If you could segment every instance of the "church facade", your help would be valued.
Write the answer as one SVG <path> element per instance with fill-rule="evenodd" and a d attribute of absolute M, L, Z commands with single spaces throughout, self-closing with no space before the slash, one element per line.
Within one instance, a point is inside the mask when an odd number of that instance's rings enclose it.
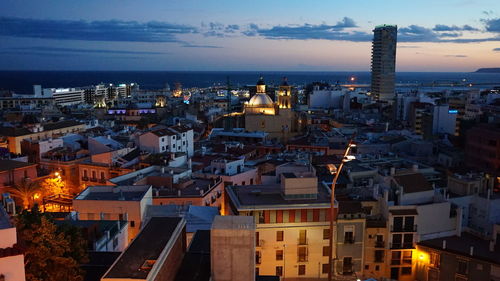
<path fill-rule="evenodd" d="M 293 109 L 292 89 L 285 80 L 279 87 L 277 101 L 273 101 L 266 93 L 266 85 L 262 77 L 257 81 L 256 89 L 256 93 L 244 106 L 245 128 L 249 132 L 258 131 L 268 132 L 270 137 L 283 141 L 287 141 L 291 137 L 297 134 L 299 130 L 298 116 Z"/>

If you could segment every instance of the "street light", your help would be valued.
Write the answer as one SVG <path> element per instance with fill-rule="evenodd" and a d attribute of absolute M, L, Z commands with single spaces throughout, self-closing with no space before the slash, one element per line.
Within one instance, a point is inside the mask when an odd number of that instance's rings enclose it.
<path fill-rule="evenodd" d="M 346 148 L 341 162 L 339 166 L 336 170 L 331 169 L 330 171 L 335 171 L 335 175 L 333 179 L 331 187 L 330 217 L 329 240 L 329 262 L 328 281 L 332 281 L 333 273 L 333 232 L 334 212 L 335 188 L 338 178 L 345 163 L 356 158 L 352 155 L 349 155 L 350 149 L 356 147 L 356 145 L 351 138 Z"/>

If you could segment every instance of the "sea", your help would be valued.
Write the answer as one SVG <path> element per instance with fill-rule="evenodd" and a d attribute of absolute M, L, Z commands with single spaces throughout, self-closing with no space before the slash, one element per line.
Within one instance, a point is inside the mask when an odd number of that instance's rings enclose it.
<path fill-rule="evenodd" d="M 354 76 L 355 84 L 370 84 L 370 72 L 323 72 L 255 71 L 0 71 L 0 90 L 10 90 L 20 94 L 32 94 L 34 85 L 41 85 L 45 88 L 60 88 L 81 87 L 107 83 L 119 84 L 124 83 L 138 83 L 141 89 L 162 89 L 168 84 L 172 89 L 176 83 L 180 83 L 184 89 L 195 87 L 203 88 L 220 85 L 226 85 L 228 78 L 233 88 L 248 85 L 254 85 L 261 75 L 268 85 L 279 84 L 285 76 L 290 85 L 305 85 L 312 82 L 343 83 L 351 83 L 350 79 Z M 459 83 L 466 84 L 472 83 L 473 87 L 486 88 L 500 85 L 500 73 L 450 72 L 397 72 L 396 77 L 396 83 L 401 84 Z"/>

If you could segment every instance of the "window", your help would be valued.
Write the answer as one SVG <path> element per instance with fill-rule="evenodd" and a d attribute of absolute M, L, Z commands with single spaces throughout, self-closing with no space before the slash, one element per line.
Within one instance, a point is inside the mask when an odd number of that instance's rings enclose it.
<path fill-rule="evenodd" d="M 403 258 L 402 263 L 405 264 L 411 264 L 412 262 L 412 251 L 403 251 Z"/>
<path fill-rule="evenodd" d="M 256 256 L 255 254 L 256 260 L 256 264 L 261 264 L 261 253 L 260 251 L 256 251 Z"/>
<path fill-rule="evenodd" d="M 254 180 L 252 179 L 254 178 L 250 179 L 250 185 L 253 185 Z"/>
<path fill-rule="evenodd" d="M 242 185 L 246 185 L 244 180 L 243 182 L 242 180 Z"/>
<path fill-rule="evenodd" d="M 282 276 L 283 274 L 283 267 L 281 266 L 276 266 L 276 276 Z"/>
<path fill-rule="evenodd" d="M 276 250 L 276 260 L 279 261 L 283 260 L 283 250 Z"/>
<path fill-rule="evenodd" d="M 299 245 L 306 245 L 307 243 L 307 234 L 306 230 L 300 230 L 299 233 Z"/>
<path fill-rule="evenodd" d="M 401 262 L 401 251 L 393 251 L 392 254 L 391 261 L 391 265 L 399 265 Z"/>
<path fill-rule="evenodd" d="M 283 241 L 284 237 L 284 232 L 282 231 L 277 231 L 276 234 L 276 241 Z"/>
<path fill-rule="evenodd" d="M 24 178 L 28 178 L 28 171 L 26 170 L 22 171 L 24 172 Z"/>
<path fill-rule="evenodd" d="M 83 170 L 84 176 L 84 177 L 88 177 L 88 171 L 87 170 Z"/>
<path fill-rule="evenodd" d="M 429 264 L 434 267 L 437 267 L 438 269 L 440 262 L 440 255 L 437 253 L 430 253 L 430 260 Z"/>
<path fill-rule="evenodd" d="M 92 171 L 92 178 L 95 179 L 96 179 L 96 171 Z"/>
<path fill-rule="evenodd" d="M 259 214 L 259 223 L 265 223 L 265 221 L 264 212 L 260 211 Z"/>
<path fill-rule="evenodd" d="M 380 266 L 378 265 L 376 265 L 375 268 L 376 271 L 379 271 L 380 270 Z"/>
<path fill-rule="evenodd" d="M 400 231 L 402 230 L 403 222 L 403 217 L 394 217 L 393 222 L 393 230 L 396 231 Z"/>
<path fill-rule="evenodd" d="M 402 235 L 400 234 L 393 234 L 392 239 L 392 248 L 401 248 L 402 244 Z"/>
<path fill-rule="evenodd" d="M 375 262 L 384 262 L 384 252 L 386 251 L 382 250 L 375 250 Z"/>
<path fill-rule="evenodd" d="M 401 275 L 411 275 L 412 271 L 412 268 L 410 267 L 402 267 L 401 270 Z"/>
<path fill-rule="evenodd" d="M 105 173 L 103 172 L 101 172 L 101 179 L 104 180 L 105 178 Z"/>
<path fill-rule="evenodd" d="M 412 248 L 413 246 L 413 234 L 404 234 L 404 238 L 403 245 L 404 248 Z"/>
<path fill-rule="evenodd" d="M 365 270 L 369 270 L 369 265 L 365 265 L 364 268 Z"/>
<path fill-rule="evenodd" d="M 306 273 L 306 265 L 299 265 L 298 268 L 298 275 L 305 275 Z"/>
<path fill-rule="evenodd" d="M 414 217 L 412 216 L 406 216 L 404 222 L 404 230 L 407 231 L 414 231 Z"/>
<path fill-rule="evenodd" d="M 255 235 L 256 239 L 256 246 L 262 246 L 260 245 L 259 232 L 256 232 L 256 237 Z"/>
<path fill-rule="evenodd" d="M 259 270 L 258 266 L 255 270 L 256 277 L 257 276 L 259 276 Z"/>
<path fill-rule="evenodd" d="M 135 227 L 135 221 L 130 221 L 130 227 Z"/>
<path fill-rule="evenodd" d="M 307 254 L 307 247 L 299 247 L 298 250 L 298 261 L 301 262 L 307 262 L 308 259 Z"/>
<path fill-rule="evenodd" d="M 344 243 L 354 243 L 354 226 L 345 226 L 344 229 Z"/>
<path fill-rule="evenodd" d="M 327 257 L 327 255 L 328 257 L 330 253 L 329 249 L 331 248 L 328 246 L 323 246 L 323 256 Z"/>
<path fill-rule="evenodd" d="M 326 240 L 330 238 L 330 234 L 329 236 L 330 230 L 328 229 L 323 229 L 323 240 Z"/>
<path fill-rule="evenodd" d="M 326 264 L 322 264 L 322 273 L 324 274 L 328 274 L 329 272 L 329 265 L 328 263 Z"/>
<path fill-rule="evenodd" d="M 462 260 L 458 260 L 457 269 L 457 273 L 462 275 L 466 275 L 467 273 L 467 261 Z"/>

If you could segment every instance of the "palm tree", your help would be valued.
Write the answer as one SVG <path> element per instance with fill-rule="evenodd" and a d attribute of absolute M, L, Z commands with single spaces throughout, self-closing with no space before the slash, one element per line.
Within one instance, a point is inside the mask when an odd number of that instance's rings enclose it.
<path fill-rule="evenodd" d="M 23 209 L 28 209 L 30 206 L 30 202 L 33 201 L 35 194 L 40 191 L 41 188 L 38 182 L 32 182 L 34 181 L 24 179 L 20 182 L 15 184 L 12 186 L 7 188 L 7 191 L 12 194 L 12 196 L 21 200 L 22 200 L 23 204 Z"/>

